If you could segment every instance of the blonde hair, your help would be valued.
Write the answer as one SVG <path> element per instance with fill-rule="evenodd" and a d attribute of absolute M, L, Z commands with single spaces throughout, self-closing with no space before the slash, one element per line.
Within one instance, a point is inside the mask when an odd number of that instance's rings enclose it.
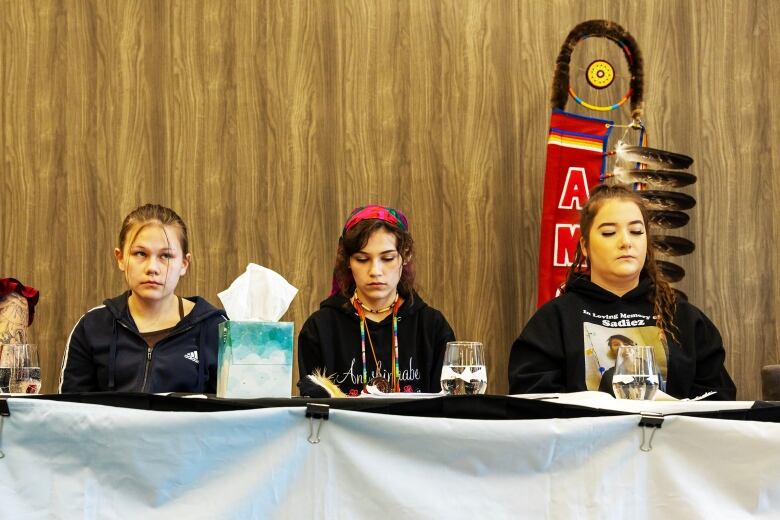
<path fill-rule="evenodd" d="M 189 252 L 188 233 L 186 225 L 179 215 L 171 209 L 157 204 L 147 204 L 138 207 L 129 213 L 124 220 L 119 235 L 119 247 L 123 252 L 126 245 L 132 245 L 135 239 L 142 229 L 150 224 L 158 224 L 164 227 L 170 226 L 177 230 L 178 238 L 182 248 L 182 254 L 186 256 Z M 136 227 L 135 232 L 128 241 L 128 235 L 132 229 Z"/>

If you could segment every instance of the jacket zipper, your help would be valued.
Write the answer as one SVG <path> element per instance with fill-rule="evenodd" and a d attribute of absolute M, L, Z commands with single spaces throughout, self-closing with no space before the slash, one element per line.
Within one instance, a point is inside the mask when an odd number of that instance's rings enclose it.
<path fill-rule="evenodd" d="M 149 369 L 151 364 L 152 352 L 152 347 L 147 347 L 147 360 L 145 366 L 144 378 L 142 383 L 141 392 L 146 392 L 146 386 L 148 377 Z"/>
<path fill-rule="evenodd" d="M 146 392 L 146 387 L 152 359 L 152 347 L 147 347 L 147 358 L 145 364 L 145 368 L 143 381 L 140 392 Z M 158 347 L 163 342 L 172 337 L 188 331 L 196 325 L 192 324 L 187 327 L 172 334 L 164 338 L 164 339 L 157 343 Z M 120 325 L 130 332 L 134 334 L 143 341 L 145 341 L 142 336 L 120 320 L 116 320 Z"/>

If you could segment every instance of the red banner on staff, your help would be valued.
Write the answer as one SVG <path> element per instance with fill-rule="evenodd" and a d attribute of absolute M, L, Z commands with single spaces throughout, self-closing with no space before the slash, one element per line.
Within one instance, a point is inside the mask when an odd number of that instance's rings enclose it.
<path fill-rule="evenodd" d="M 543 209 L 541 224 L 538 287 L 538 306 L 556 296 L 557 291 L 563 282 L 573 261 L 577 242 L 579 238 L 579 212 L 589 196 L 590 188 L 599 183 L 605 167 L 604 159 L 612 121 L 582 116 L 553 109 L 548 140 Z"/>

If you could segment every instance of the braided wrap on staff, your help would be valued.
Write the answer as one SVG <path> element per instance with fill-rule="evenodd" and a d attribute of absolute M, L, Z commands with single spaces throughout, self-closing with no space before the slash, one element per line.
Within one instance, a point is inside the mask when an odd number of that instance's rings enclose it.
<path fill-rule="evenodd" d="M 631 117 L 637 123 L 641 118 L 643 107 L 643 85 L 644 77 L 642 56 L 637 43 L 633 36 L 617 23 L 605 20 L 590 20 L 577 25 L 570 32 L 563 44 L 556 60 L 556 64 L 551 101 L 552 107 L 563 110 L 569 97 L 570 69 L 571 56 L 576 45 L 586 37 L 603 37 L 612 40 L 628 51 L 632 59 L 628 60 L 631 74 L 630 87 L 630 97 Z"/>

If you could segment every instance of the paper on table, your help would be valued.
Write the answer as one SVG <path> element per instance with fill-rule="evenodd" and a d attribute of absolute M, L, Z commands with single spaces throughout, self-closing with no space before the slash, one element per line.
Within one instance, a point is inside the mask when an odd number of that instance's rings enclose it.
<path fill-rule="evenodd" d="M 447 394 L 443 392 L 438 393 L 403 392 L 398 392 L 388 393 L 382 392 L 372 385 L 368 385 L 366 389 L 368 393 L 360 393 L 359 398 L 404 398 L 408 399 L 441 397 Z"/>
<path fill-rule="evenodd" d="M 670 400 L 653 401 L 618 399 L 604 392 L 592 391 L 582 391 L 584 392 L 515 395 L 511 397 L 530 399 L 545 400 L 559 404 L 584 406 L 632 413 L 653 412 L 668 414 L 724 410 L 750 408 L 754 402 L 736 401 L 700 401 L 709 394 L 704 394 L 693 399 L 680 401 L 668 395 Z"/>
<path fill-rule="evenodd" d="M 716 391 L 709 391 L 699 396 L 689 399 L 682 399 L 682 401 L 695 401 L 702 400 L 708 397 L 717 393 Z"/>
<path fill-rule="evenodd" d="M 653 399 L 655 401 L 678 401 L 678 399 L 660 390 L 656 390 L 656 392 Z"/>

